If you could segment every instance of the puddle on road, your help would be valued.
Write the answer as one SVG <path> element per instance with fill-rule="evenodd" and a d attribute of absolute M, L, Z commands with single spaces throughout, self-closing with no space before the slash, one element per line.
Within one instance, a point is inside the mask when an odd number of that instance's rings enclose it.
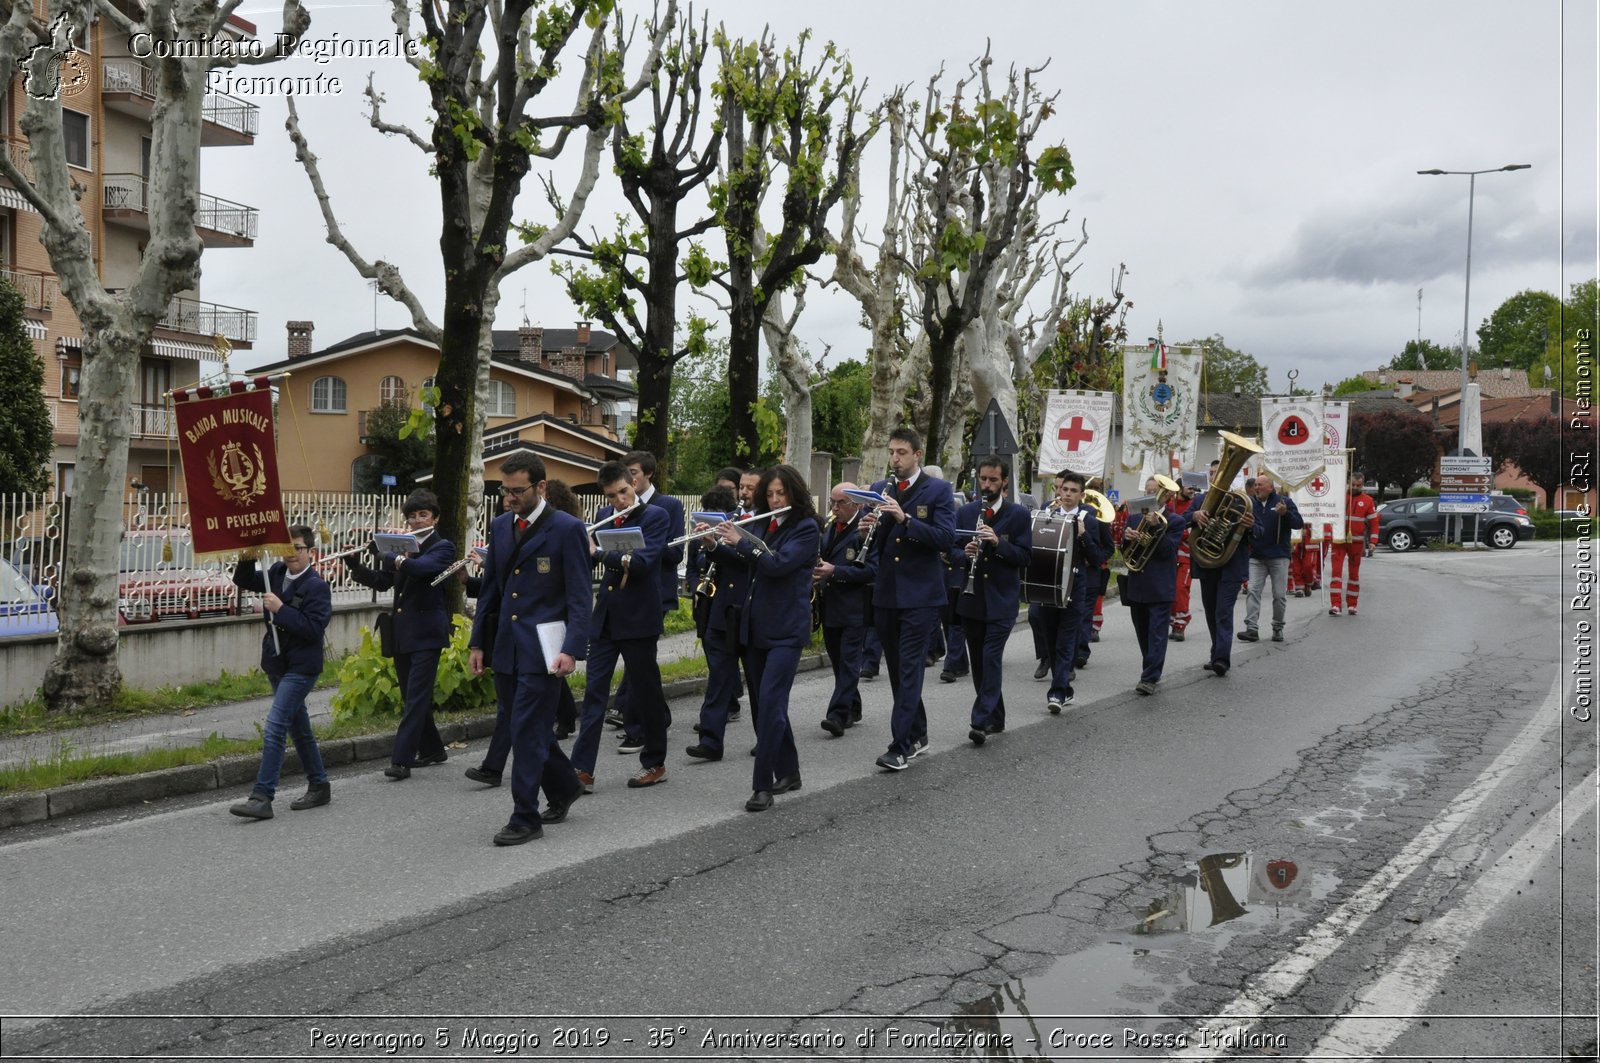
<path fill-rule="evenodd" d="M 1177 992 L 1194 984 L 1190 970 L 1212 970 L 1215 956 L 1239 933 L 1284 934 L 1297 926 L 1307 905 L 1327 897 L 1339 883 L 1338 875 L 1310 867 L 1301 856 L 1282 852 L 1208 854 L 1177 873 L 1133 894 L 1149 901 L 1130 915 L 1130 925 L 1102 942 L 1062 957 L 1035 975 L 1009 979 L 986 995 L 951 1008 L 958 1018 L 944 1024 L 945 1031 L 1009 1036 L 1013 1047 L 1001 1053 L 1004 1058 L 1029 1059 L 1079 1058 L 1102 1053 L 1113 1056 L 1131 1049 L 1161 1048 L 1159 1031 L 1174 1021 L 1160 1014 L 1160 1007 Z"/>

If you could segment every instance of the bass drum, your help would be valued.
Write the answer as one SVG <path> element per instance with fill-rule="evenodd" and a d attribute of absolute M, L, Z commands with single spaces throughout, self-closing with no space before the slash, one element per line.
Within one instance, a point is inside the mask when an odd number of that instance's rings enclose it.
<path fill-rule="evenodd" d="M 1024 598 L 1028 603 L 1064 609 L 1070 599 L 1074 569 L 1073 558 L 1077 523 L 1073 517 L 1056 515 L 1047 510 L 1040 510 L 1032 516 L 1032 545 L 1029 562 L 1022 583 Z"/>

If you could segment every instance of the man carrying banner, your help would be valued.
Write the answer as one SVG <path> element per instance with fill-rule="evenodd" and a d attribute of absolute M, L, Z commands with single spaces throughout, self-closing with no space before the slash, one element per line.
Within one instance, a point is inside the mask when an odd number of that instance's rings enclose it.
<path fill-rule="evenodd" d="M 1245 618 L 1245 630 L 1238 634 L 1239 641 L 1254 642 L 1259 640 L 1258 630 L 1262 599 L 1269 577 L 1272 585 L 1272 641 L 1281 642 L 1286 613 L 1287 585 L 1290 546 L 1293 529 L 1303 528 L 1303 520 L 1294 502 L 1287 495 L 1276 492 L 1270 477 L 1264 475 L 1256 477 L 1252 491 L 1253 526 L 1249 568 L 1250 572 L 1248 601 Z"/>
<path fill-rule="evenodd" d="M 1371 557 L 1378 540 L 1380 520 L 1373 500 L 1364 491 L 1364 473 L 1351 472 L 1346 506 L 1347 542 L 1332 544 L 1331 606 L 1328 615 L 1337 616 L 1341 614 L 1341 591 L 1348 604 L 1349 615 L 1356 616 L 1360 588 L 1359 575 L 1362 558 Z M 1347 559 L 1349 566 L 1348 584 L 1344 583 L 1343 570 Z"/>
<path fill-rule="evenodd" d="M 312 568 L 313 529 L 302 525 L 290 529 L 292 553 L 286 560 L 274 563 L 264 577 L 254 561 L 241 558 L 236 565 L 232 581 L 241 588 L 260 594 L 268 628 L 262 639 L 261 666 L 273 689 L 273 700 L 264 726 L 262 756 L 256 782 L 248 799 L 229 808 L 232 815 L 252 819 L 269 819 L 286 749 L 286 736 L 292 739 L 308 779 L 307 793 L 290 804 L 294 811 L 327 805 L 331 798 L 329 779 L 311 727 L 305 701 L 323 668 L 323 638 L 332 614 L 331 592 L 325 580 Z"/>

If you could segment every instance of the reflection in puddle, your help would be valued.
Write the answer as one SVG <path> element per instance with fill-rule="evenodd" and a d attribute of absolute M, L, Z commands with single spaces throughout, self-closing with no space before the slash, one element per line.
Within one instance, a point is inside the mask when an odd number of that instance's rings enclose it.
<path fill-rule="evenodd" d="M 1302 856 L 1289 852 L 1208 854 L 1156 887 L 1156 897 L 1136 912 L 1131 931 L 1063 957 L 1035 975 L 1009 980 L 980 998 L 955 1006 L 944 1030 L 974 1035 L 964 1057 L 1028 1060 L 1150 1054 L 1181 1046 L 1164 1042 L 1175 1029 L 1159 1009 L 1177 992 L 1194 984 L 1189 970 L 1210 971 L 1217 953 L 1240 932 L 1287 932 L 1299 917 L 1298 905 L 1327 896 L 1338 883 L 1337 876 L 1310 868 Z"/>

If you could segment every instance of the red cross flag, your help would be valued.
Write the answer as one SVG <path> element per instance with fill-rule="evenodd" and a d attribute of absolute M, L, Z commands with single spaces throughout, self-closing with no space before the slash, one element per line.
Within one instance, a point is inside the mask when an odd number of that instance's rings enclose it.
<path fill-rule="evenodd" d="M 1105 475 L 1114 396 L 1109 392 L 1051 391 L 1047 393 L 1040 443 L 1038 450 L 1040 477 L 1049 479 L 1065 468 L 1092 476 Z"/>

